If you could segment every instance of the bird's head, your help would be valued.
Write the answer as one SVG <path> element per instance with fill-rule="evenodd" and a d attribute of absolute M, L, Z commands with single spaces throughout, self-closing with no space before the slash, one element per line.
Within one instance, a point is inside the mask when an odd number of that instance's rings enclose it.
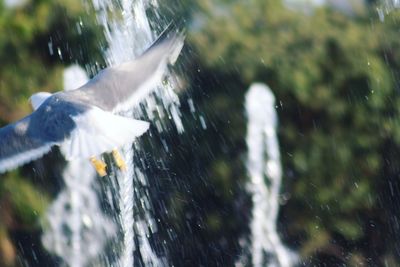
<path fill-rule="evenodd" d="M 46 99 L 52 95 L 51 93 L 45 92 L 40 92 L 32 95 L 29 99 L 29 101 L 33 109 L 33 110 L 37 110 L 40 106 Z"/>

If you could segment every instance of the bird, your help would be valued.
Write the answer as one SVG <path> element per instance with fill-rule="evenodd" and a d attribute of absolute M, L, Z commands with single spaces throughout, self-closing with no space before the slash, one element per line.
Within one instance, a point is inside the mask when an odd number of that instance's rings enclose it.
<path fill-rule="evenodd" d="M 169 66 L 174 64 L 181 52 L 184 42 L 184 35 L 182 31 L 177 31 L 170 24 L 150 46 L 137 58 L 119 65 L 106 68 L 101 71 L 84 85 L 76 89 L 68 91 L 60 91 L 55 93 L 41 92 L 32 95 L 29 99 L 33 109 L 31 114 L 15 122 L 0 128 L 0 174 L 9 171 L 45 155 L 55 146 L 59 147 L 66 160 L 89 159 L 100 176 L 106 176 L 106 164 L 98 158 L 101 154 L 112 151 L 113 157 L 118 167 L 123 170 L 126 165 L 117 148 L 134 141 L 134 139 L 147 131 L 150 123 L 122 116 L 119 113 L 139 103 L 163 78 Z"/>

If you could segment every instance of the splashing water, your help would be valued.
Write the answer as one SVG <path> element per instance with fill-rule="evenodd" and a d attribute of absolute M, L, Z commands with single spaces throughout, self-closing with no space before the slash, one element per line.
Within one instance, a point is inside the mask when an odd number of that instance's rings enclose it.
<path fill-rule="evenodd" d="M 146 10 L 152 9 L 156 20 L 161 17 L 157 12 L 158 5 L 156 0 L 137 0 L 131 1 L 127 0 L 123 0 L 117 3 L 111 0 L 92 0 L 97 13 L 98 23 L 104 26 L 104 33 L 108 43 L 109 47 L 105 52 L 105 57 L 106 61 L 109 66 L 122 63 L 133 59 L 140 55 L 155 39 L 157 35 L 151 28 L 149 20 L 146 15 Z M 176 77 L 172 74 L 164 76 L 164 81 L 154 88 L 150 88 L 147 97 L 142 101 L 145 106 L 145 114 L 151 120 L 155 119 L 154 112 L 156 112 L 160 120 L 164 119 L 166 115 L 175 125 L 179 133 L 183 133 L 184 129 L 181 119 L 180 106 L 179 99 L 174 89 L 178 87 Z M 161 20 L 154 22 L 160 24 L 159 28 L 162 30 L 169 24 Z M 126 114 L 131 114 L 133 109 L 135 113 L 140 112 L 136 107 L 132 107 L 132 111 L 126 111 Z M 163 131 L 162 126 L 158 131 Z"/>
<path fill-rule="evenodd" d="M 45 230 L 42 241 L 47 250 L 53 252 L 61 257 L 68 266 L 77 267 L 85 266 L 88 262 L 94 258 L 102 251 L 107 240 L 116 233 L 116 227 L 101 211 L 96 193 L 93 187 L 96 177 L 94 169 L 87 160 L 82 161 L 69 161 L 62 175 L 66 187 L 60 193 L 47 212 L 47 218 L 48 226 Z M 64 71 L 64 90 L 71 90 L 77 88 L 85 83 L 88 79 L 84 70 L 75 65 L 68 68 Z"/>
<path fill-rule="evenodd" d="M 45 247 L 61 257 L 67 265 L 75 267 L 85 266 L 89 263 L 104 250 L 106 242 L 116 234 L 116 226 L 101 211 L 99 201 L 93 187 L 96 175 L 92 166 L 86 161 L 75 161 L 68 164 L 63 175 L 66 186 L 54 202 L 48 212 L 48 228 L 44 234 L 42 240 Z M 118 261 L 107 259 L 102 259 L 106 265 L 128 266 L 167 266 L 167 259 L 156 254 L 151 246 L 149 238 L 157 232 L 157 225 L 153 215 L 152 206 L 148 191 L 148 183 L 143 169 L 136 158 L 132 145 L 123 147 L 124 158 L 127 163 L 127 170 L 122 172 L 110 165 L 111 173 L 108 182 L 109 186 L 104 189 L 106 198 L 114 212 L 119 212 L 118 219 L 123 235 L 123 247 Z M 143 52 L 151 43 L 155 39 L 156 33 L 152 31 L 145 10 L 149 8 L 157 9 L 157 3 L 143 0 L 131 1 L 93 0 L 98 22 L 105 28 L 104 33 L 108 42 L 108 49 L 105 53 L 106 62 L 109 66 L 132 60 Z M 154 88 L 150 88 L 147 96 L 143 101 L 141 110 L 138 104 L 125 112 L 121 115 L 133 117 L 145 116 L 150 119 L 160 133 L 164 131 L 166 118 L 170 119 L 176 127 L 178 132 L 182 133 L 184 129 L 181 119 L 179 98 L 174 91 L 176 78 L 171 75 L 167 75 L 162 83 Z M 64 72 L 64 86 L 65 90 L 77 88 L 88 80 L 83 70 L 77 66 L 73 66 Z M 134 150 L 139 150 L 140 146 L 136 145 Z M 115 206 L 115 194 L 118 200 Z"/>
<path fill-rule="evenodd" d="M 279 145 L 276 134 L 277 118 L 275 107 L 275 100 L 271 91 L 266 85 L 257 83 L 251 86 L 246 96 L 245 104 L 248 121 L 247 135 L 246 139 L 248 150 L 247 168 L 250 179 L 248 187 L 252 195 L 253 206 L 251 226 L 251 249 L 253 266 L 288 267 L 293 266 L 296 260 L 294 254 L 287 249 L 282 243 L 277 232 L 276 225 L 279 207 L 279 192 L 280 188 L 282 171 L 281 172 Z"/>
<path fill-rule="evenodd" d="M 144 171 L 139 168 L 141 164 L 135 160 L 133 148 L 129 145 L 123 148 L 124 157 L 127 164 L 127 170 L 123 173 L 117 171 L 114 184 L 119 184 L 119 218 L 123 234 L 123 250 L 119 262 L 120 266 L 132 266 L 136 265 L 153 266 L 166 266 L 166 259 L 157 256 L 150 244 L 149 239 L 157 230 L 147 187 L 147 179 Z M 118 4 L 110 0 L 91 0 L 97 12 L 98 22 L 104 26 L 104 31 L 109 47 L 105 54 L 106 61 L 108 65 L 118 64 L 133 59 L 142 53 L 151 43 L 155 38 L 156 34 L 151 30 L 149 21 L 146 15 L 146 11 L 149 7 L 156 11 L 157 5 L 156 1 L 136 0 L 137 1 L 122 0 Z M 175 85 L 173 75 L 168 75 L 164 83 L 150 90 L 144 102 L 144 112 L 136 106 L 122 114 L 126 116 L 144 115 L 151 120 L 159 132 L 164 131 L 162 119 L 168 118 L 173 121 L 179 133 L 184 131 L 179 109 L 180 105 L 178 96 L 174 91 Z M 115 188 L 110 190 L 114 192 Z"/>
<path fill-rule="evenodd" d="M 400 7 L 400 0 L 381 0 L 377 2 L 376 12 L 381 22 L 384 22 L 387 15 L 395 9 L 399 9 Z"/>

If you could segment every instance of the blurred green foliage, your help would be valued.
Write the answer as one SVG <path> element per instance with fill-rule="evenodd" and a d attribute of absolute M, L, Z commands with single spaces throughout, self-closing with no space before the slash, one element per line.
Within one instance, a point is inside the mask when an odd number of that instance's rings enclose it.
<path fill-rule="evenodd" d="M 22 6 L 8 7 L 0 1 L 0 57 L 2 63 L 0 67 L 0 119 L 2 124 L 19 118 L 29 112 L 29 106 L 27 100 L 34 92 L 41 91 L 53 92 L 62 89 L 62 65 L 74 62 L 82 64 L 87 64 L 89 60 L 102 62 L 101 53 L 101 31 L 98 30 L 93 16 L 88 16 L 81 1 L 77 0 L 61 1 L 46 0 L 40 1 L 36 0 L 22 1 Z"/>
<path fill-rule="evenodd" d="M 190 126 L 187 135 L 196 137 L 194 142 L 200 143 L 199 147 L 191 148 L 184 154 L 181 147 L 172 153 L 176 162 L 189 161 L 188 171 L 182 170 L 182 164 L 177 163 L 175 171 L 184 176 L 200 176 L 203 183 L 191 181 L 194 192 L 188 192 L 183 199 L 191 199 L 199 205 L 198 210 L 210 215 L 201 215 L 210 229 L 200 230 L 198 242 L 204 242 L 205 252 L 217 254 L 221 264 L 231 265 L 234 261 L 232 255 L 225 255 L 223 242 L 237 242 L 238 231 L 245 231 L 241 225 L 246 218 L 228 226 L 227 221 L 235 221 L 235 212 L 228 215 L 234 209 L 232 199 L 239 196 L 245 181 L 243 162 L 246 153 L 243 143 L 245 124 L 242 105 L 246 90 L 252 82 L 261 81 L 269 85 L 275 93 L 280 122 L 279 133 L 284 172 L 282 193 L 291 197 L 282 207 L 279 225 L 285 241 L 299 252 L 305 265 L 337 266 L 342 263 L 348 266 L 380 266 L 387 262 L 399 262 L 398 215 L 400 130 L 399 97 L 399 78 L 400 50 L 398 34 L 400 13 L 397 9 L 386 13 L 384 21 L 380 20 L 374 2 L 352 12 L 345 12 L 329 6 L 314 7 L 306 12 L 290 9 L 280 0 L 229 1 L 208 0 L 195 4 L 200 12 L 193 14 L 189 1 L 185 1 L 192 31 L 189 36 L 188 56 L 197 58 L 186 73 L 191 79 L 194 102 L 198 105 L 209 126 L 207 130 L 203 130 L 191 114 L 187 116 Z M 200 237 L 209 231 L 215 233 L 215 237 L 202 241 Z M 185 214 L 194 213 L 189 204 L 179 209 Z M 234 255 L 241 252 L 237 243 L 229 251 Z M 196 161 L 201 162 L 204 172 L 196 168 Z M 224 207 L 210 205 L 210 198 Z M 191 228 L 181 224 L 182 233 Z M 199 258 L 194 265 L 207 264 Z M 201 258 L 211 254 L 201 254 Z"/>

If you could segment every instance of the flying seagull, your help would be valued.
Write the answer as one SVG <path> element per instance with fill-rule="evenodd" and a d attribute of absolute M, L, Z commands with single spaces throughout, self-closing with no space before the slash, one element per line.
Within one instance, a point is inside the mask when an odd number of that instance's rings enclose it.
<path fill-rule="evenodd" d="M 168 27 L 152 45 L 140 56 L 134 60 L 102 70 L 92 79 L 80 88 L 74 90 L 57 92 L 53 94 L 42 92 L 32 95 L 30 99 L 34 112 L 22 119 L 0 129 L 0 173 L 8 171 L 40 157 L 50 151 L 53 146 L 59 146 L 60 150 L 67 160 L 80 159 L 90 159 L 100 176 L 106 175 L 104 162 L 96 158 L 102 153 L 111 151 L 118 166 L 123 170 L 125 163 L 116 148 L 131 142 L 138 136 L 142 135 L 149 127 L 150 123 L 117 115 L 117 113 L 136 104 L 145 97 L 154 86 L 161 81 L 169 65 L 174 64 L 182 48 L 184 39 L 183 35 Z"/>

